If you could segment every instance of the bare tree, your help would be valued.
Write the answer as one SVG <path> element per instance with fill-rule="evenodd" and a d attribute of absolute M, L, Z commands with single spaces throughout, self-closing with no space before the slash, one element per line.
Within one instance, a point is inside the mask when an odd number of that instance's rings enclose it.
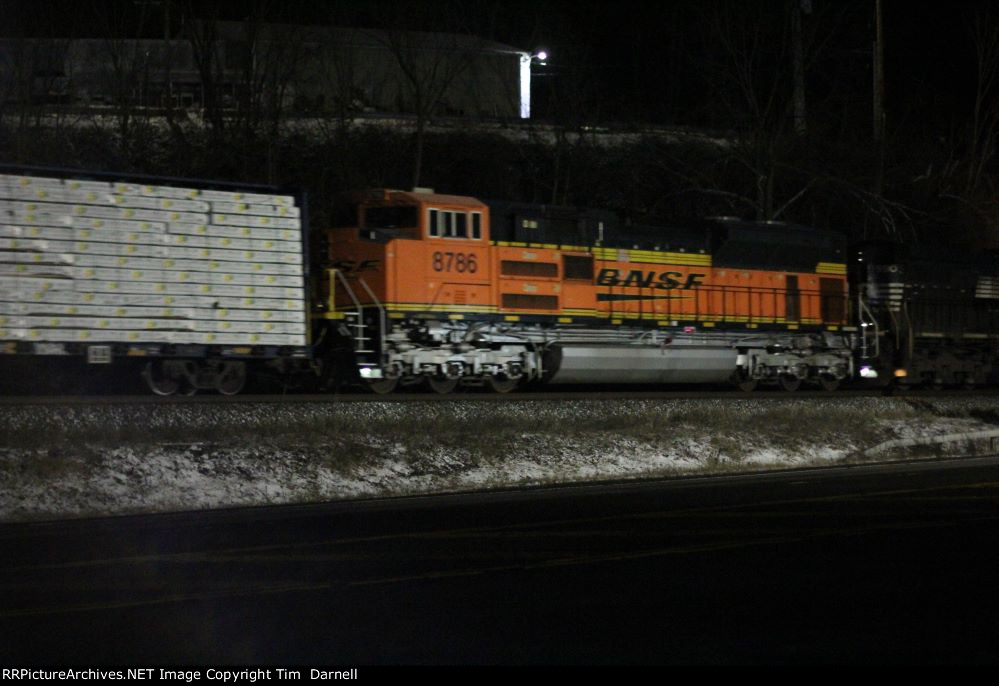
<path fill-rule="evenodd" d="M 968 146 L 964 193 L 968 197 L 976 195 L 982 184 L 987 165 L 993 160 L 996 150 L 996 139 L 999 132 L 999 101 L 996 96 L 999 89 L 999 19 L 989 5 L 977 11 L 969 28 L 975 53 L 976 81 L 971 121 L 967 137 Z"/>
<path fill-rule="evenodd" d="M 412 184 L 418 187 L 422 174 L 426 130 L 433 117 L 439 113 L 446 100 L 446 96 L 458 77 L 469 67 L 469 62 L 481 46 L 481 41 L 469 35 L 436 32 L 431 34 L 401 28 L 422 24 L 429 24 L 427 11 L 421 6 L 406 4 L 394 26 L 376 34 L 394 58 L 402 76 L 403 88 L 399 94 L 399 107 L 412 113 L 414 120 L 414 144 Z M 448 14 L 440 26 L 460 27 L 460 4 L 444 8 Z"/>

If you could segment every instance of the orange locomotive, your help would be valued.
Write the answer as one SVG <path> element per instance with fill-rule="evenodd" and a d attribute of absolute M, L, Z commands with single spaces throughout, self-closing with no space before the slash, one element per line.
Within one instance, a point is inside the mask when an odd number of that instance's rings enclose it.
<path fill-rule="evenodd" d="M 716 218 L 694 228 L 624 226 L 610 213 L 541 206 L 482 202 L 474 198 L 418 190 L 371 190 L 346 197 L 343 225 L 323 233 L 318 265 L 326 271 L 317 319 L 334 324 L 364 380 L 379 393 L 420 382 L 443 394 L 461 385 L 484 385 L 502 393 L 531 380 L 555 383 L 674 383 L 734 381 L 747 391 L 763 381 L 791 390 L 808 380 L 830 390 L 853 373 L 854 328 L 850 327 L 844 238 L 835 233 L 791 225 Z"/>

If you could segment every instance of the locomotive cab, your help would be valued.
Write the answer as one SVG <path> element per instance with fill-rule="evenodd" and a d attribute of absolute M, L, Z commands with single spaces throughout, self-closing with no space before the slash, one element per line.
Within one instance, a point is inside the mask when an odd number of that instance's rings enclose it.
<path fill-rule="evenodd" d="M 489 237 L 488 214 L 485 206 L 473 198 L 436 194 L 427 188 L 412 191 L 374 190 L 346 196 L 337 212 L 338 226 L 326 231 L 323 268 L 335 270 L 346 283 L 338 291 L 333 285 L 324 299 L 333 311 L 354 307 L 357 303 L 380 307 L 393 319 L 415 309 L 444 311 L 448 307 L 488 302 L 489 270 L 486 249 Z"/>

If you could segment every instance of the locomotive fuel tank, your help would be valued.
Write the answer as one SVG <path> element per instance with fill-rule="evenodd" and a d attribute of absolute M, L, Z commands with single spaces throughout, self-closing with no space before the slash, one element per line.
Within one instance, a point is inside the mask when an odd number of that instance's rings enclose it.
<path fill-rule="evenodd" d="M 654 384 L 723 383 L 730 379 L 737 366 L 737 351 L 730 346 L 714 346 L 693 340 L 668 340 L 656 345 L 556 343 L 548 347 L 544 358 L 545 380 L 554 384 L 618 383 Z"/>

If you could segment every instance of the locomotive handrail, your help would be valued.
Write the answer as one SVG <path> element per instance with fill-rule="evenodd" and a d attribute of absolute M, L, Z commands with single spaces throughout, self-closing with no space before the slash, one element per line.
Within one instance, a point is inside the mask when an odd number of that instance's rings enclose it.
<path fill-rule="evenodd" d="M 352 325 L 356 330 L 354 338 L 355 342 L 355 351 L 363 350 L 363 336 L 364 332 L 363 307 L 347 280 L 342 271 L 338 269 L 327 269 L 330 276 L 331 296 L 331 304 L 333 304 L 333 295 L 332 290 L 335 280 L 339 280 L 343 287 L 344 291 L 352 302 L 356 311 L 357 322 Z"/>

